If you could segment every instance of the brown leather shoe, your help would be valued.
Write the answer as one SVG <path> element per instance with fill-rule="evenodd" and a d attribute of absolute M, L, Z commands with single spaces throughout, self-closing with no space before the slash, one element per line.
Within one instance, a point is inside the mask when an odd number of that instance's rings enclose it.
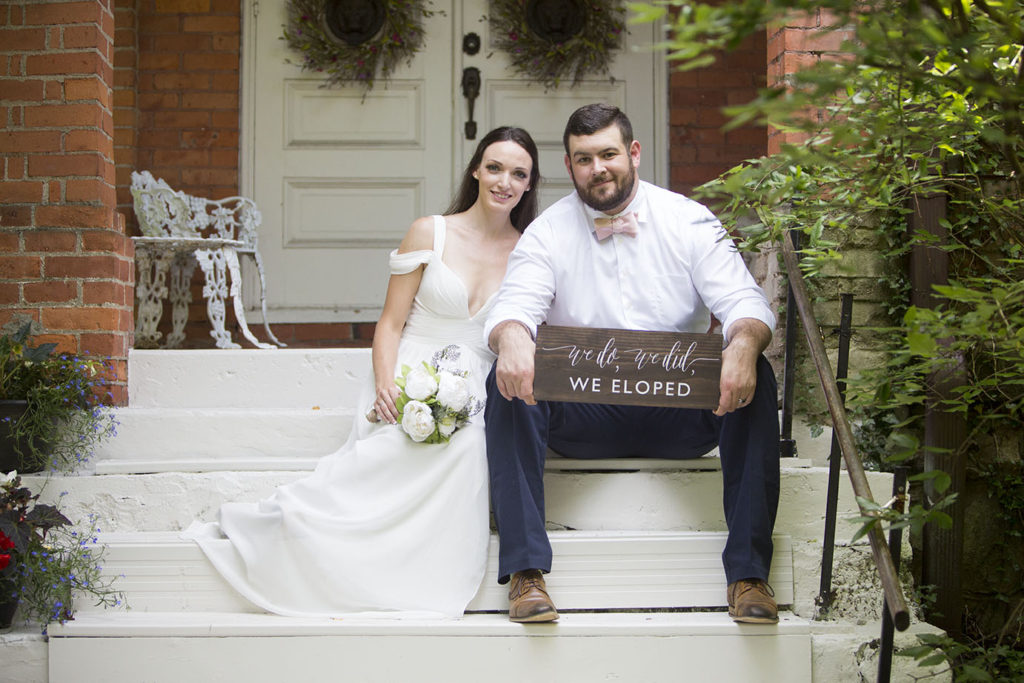
<path fill-rule="evenodd" d="M 744 579 L 729 584 L 727 593 L 730 616 L 737 622 L 764 624 L 778 623 L 778 608 L 774 598 L 774 593 L 770 586 L 764 581 L 759 579 Z"/>
<path fill-rule="evenodd" d="M 523 623 L 548 622 L 557 620 L 559 616 L 546 590 L 544 579 L 540 570 L 532 569 L 514 573 L 511 578 L 509 592 L 509 600 L 510 604 L 509 617 L 512 622 Z"/>

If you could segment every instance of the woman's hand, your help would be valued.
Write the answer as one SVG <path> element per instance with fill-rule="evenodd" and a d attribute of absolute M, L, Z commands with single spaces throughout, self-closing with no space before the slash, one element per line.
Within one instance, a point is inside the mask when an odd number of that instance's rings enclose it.
<path fill-rule="evenodd" d="M 398 412 L 395 402 L 401 392 L 397 386 L 393 381 L 389 385 L 385 384 L 378 384 L 377 389 L 377 396 L 372 408 L 376 414 L 378 420 L 382 420 L 391 424 L 397 424 Z"/>

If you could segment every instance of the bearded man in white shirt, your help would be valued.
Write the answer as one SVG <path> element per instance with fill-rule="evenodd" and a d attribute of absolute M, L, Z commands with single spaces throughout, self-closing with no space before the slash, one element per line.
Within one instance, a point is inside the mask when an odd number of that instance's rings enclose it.
<path fill-rule="evenodd" d="M 577 190 L 548 208 L 529 226 L 510 257 L 507 273 L 485 327 L 485 336 L 498 357 L 490 375 L 485 416 L 493 509 L 500 538 L 498 583 L 510 583 L 510 620 L 517 622 L 555 621 L 559 615 L 545 588 L 543 574 L 550 572 L 552 553 L 545 528 L 543 478 L 546 448 L 572 458 L 652 457 L 694 459 L 719 446 L 724 482 L 724 506 L 729 535 L 723 555 L 730 613 L 737 622 L 776 623 L 778 610 L 767 581 L 772 552 L 771 538 L 779 496 L 779 433 L 775 377 L 762 353 L 770 341 L 776 319 L 763 292 L 756 284 L 720 223 L 706 207 L 637 178 L 641 148 L 624 113 L 607 104 L 581 106 L 569 119 L 564 134 L 565 164 Z M 722 356 L 719 406 L 709 410 L 535 401 L 533 394 L 535 337 L 538 324 L 707 333 L 713 315 L 721 324 L 726 344 Z M 607 237 L 607 227 L 595 229 L 594 219 L 624 216 L 627 230 Z"/>

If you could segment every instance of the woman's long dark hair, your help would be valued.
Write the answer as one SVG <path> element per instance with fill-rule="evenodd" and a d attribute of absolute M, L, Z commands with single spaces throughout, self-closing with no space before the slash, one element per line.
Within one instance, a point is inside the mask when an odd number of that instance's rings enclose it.
<path fill-rule="evenodd" d="M 473 156 L 466 167 L 459 189 L 444 215 L 450 215 L 468 210 L 477 200 L 479 192 L 479 181 L 472 176 L 481 163 L 484 152 L 488 146 L 496 142 L 507 141 L 515 142 L 531 156 L 532 166 L 528 185 L 529 189 L 525 192 L 517 205 L 511 212 L 510 219 L 515 229 L 522 233 L 530 222 L 536 217 L 538 204 L 537 197 L 538 186 L 540 182 L 539 163 L 537 148 L 531 136 L 522 128 L 503 126 L 491 131 L 481 139 Z"/>

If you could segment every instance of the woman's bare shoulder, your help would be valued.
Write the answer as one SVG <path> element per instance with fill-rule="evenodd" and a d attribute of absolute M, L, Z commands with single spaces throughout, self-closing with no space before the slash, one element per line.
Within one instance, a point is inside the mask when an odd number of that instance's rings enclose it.
<path fill-rule="evenodd" d="M 430 250 L 433 248 L 434 232 L 434 220 L 432 216 L 425 216 L 417 219 L 412 223 L 408 231 L 402 241 L 398 249 L 399 253 L 404 253 L 421 250 Z"/>

